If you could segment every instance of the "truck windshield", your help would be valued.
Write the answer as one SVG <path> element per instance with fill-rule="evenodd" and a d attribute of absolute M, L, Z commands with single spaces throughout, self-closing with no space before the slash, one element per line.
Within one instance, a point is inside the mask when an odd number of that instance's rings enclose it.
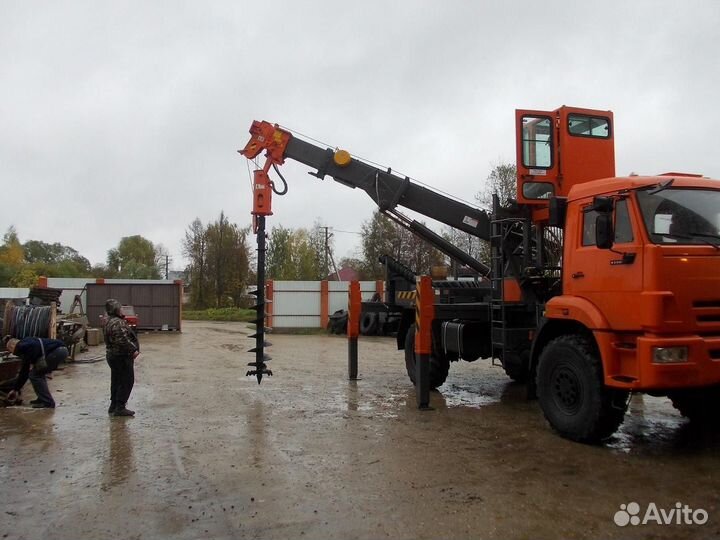
<path fill-rule="evenodd" d="M 659 190 L 637 191 L 637 196 L 645 225 L 651 240 L 659 244 L 709 244 L 717 246 L 720 244 L 720 190 L 681 188 L 668 188 Z"/>

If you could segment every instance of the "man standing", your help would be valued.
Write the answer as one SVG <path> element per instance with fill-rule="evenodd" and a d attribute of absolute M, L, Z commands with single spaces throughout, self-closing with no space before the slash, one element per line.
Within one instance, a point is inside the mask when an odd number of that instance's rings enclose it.
<path fill-rule="evenodd" d="M 55 408 L 56 404 L 49 390 L 46 375 L 55 370 L 68 356 L 69 352 L 62 340 L 32 337 L 28 337 L 21 340 L 15 339 L 9 339 L 6 344 L 6 349 L 17 356 L 22 360 L 20 369 L 13 389 L 8 396 L 9 400 L 14 401 L 29 378 L 37 397 L 30 402 L 33 408 Z"/>
<path fill-rule="evenodd" d="M 107 299 L 105 307 L 108 318 L 104 327 L 104 335 L 106 347 L 106 358 L 111 371 L 111 385 L 109 414 L 113 416 L 134 416 L 135 412 L 126 408 L 126 404 L 130 396 L 134 383 L 134 360 L 139 354 L 139 346 L 137 337 L 125 320 L 120 303 L 114 299 Z"/>

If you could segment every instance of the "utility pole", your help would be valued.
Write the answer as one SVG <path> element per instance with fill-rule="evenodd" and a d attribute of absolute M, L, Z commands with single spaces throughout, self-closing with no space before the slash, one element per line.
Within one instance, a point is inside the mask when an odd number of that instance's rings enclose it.
<path fill-rule="evenodd" d="M 169 255 L 165 255 L 165 279 L 168 280 L 169 278 Z"/>
<path fill-rule="evenodd" d="M 328 232 L 330 227 L 324 226 L 320 228 L 325 230 L 325 238 L 324 269 L 325 274 L 327 277 L 330 273 L 329 261 L 331 262 L 335 273 L 339 282 L 340 276 L 331 251 L 330 249 L 329 242 L 333 235 Z"/>
<path fill-rule="evenodd" d="M 328 256 L 329 250 L 329 227 L 325 226 L 321 228 L 323 228 L 325 233 L 324 254 L 324 273 L 325 275 L 323 279 L 329 274 Z"/>

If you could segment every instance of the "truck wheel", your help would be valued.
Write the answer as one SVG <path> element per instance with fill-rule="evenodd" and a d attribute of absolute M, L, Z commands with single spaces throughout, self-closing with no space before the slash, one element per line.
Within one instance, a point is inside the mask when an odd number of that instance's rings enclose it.
<path fill-rule="evenodd" d="M 377 313 L 366 313 L 362 315 L 360 322 L 360 333 L 363 335 L 377 335 L 378 322 Z"/>
<path fill-rule="evenodd" d="M 328 330 L 333 334 L 345 334 L 347 331 L 347 320 L 348 316 L 346 310 L 337 310 L 329 317 L 328 326 Z"/>
<path fill-rule="evenodd" d="M 449 360 L 444 357 L 439 357 L 433 353 L 430 357 L 429 374 L 430 388 L 435 389 L 442 385 L 445 381 L 448 375 L 449 369 Z M 408 329 L 405 341 L 405 360 L 407 373 L 412 383 L 416 385 L 416 359 L 414 349 L 414 342 L 416 329 L 414 325 Z"/>
<path fill-rule="evenodd" d="M 668 396 L 671 400 L 673 405 L 684 417 L 688 418 L 691 422 L 712 425 L 720 425 L 720 419 L 718 416 L 720 409 L 720 386 L 713 386 L 704 388 L 690 389 L 672 392 Z"/>
<path fill-rule="evenodd" d="M 584 337 L 577 335 L 569 335 L 556 338 L 547 345 L 540 356 L 537 372 L 537 391 L 540 405 L 546 418 L 552 427 L 562 436 L 572 440 L 588 443 L 595 443 L 612 435 L 623 421 L 627 404 L 628 392 L 609 389 L 604 386 L 601 360 L 593 345 Z"/>

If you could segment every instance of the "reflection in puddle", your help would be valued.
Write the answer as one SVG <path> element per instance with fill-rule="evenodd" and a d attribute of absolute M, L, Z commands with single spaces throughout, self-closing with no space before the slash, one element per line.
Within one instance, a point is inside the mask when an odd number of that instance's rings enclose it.
<path fill-rule="evenodd" d="M 349 383 L 343 393 L 333 392 L 329 397 L 326 403 L 328 409 L 315 412 L 318 414 L 345 411 L 368 413 L 385 418 L 397 418 L 400 413 L 408 408 L 416 408 L 415 388 L 411 387 L 400 387 L 392 389 L 386 394 L 381 394 L 365 389 L 359 389 L 356 383 Z M 445 385 L 440 390 L 431 392 L 431 408 L 446 408 L 463 407 L 478 408 L 500 402 L 502 397 L 495 395 L 489 395 L 472 391 L 456 385 Z"/>
<path fill-rule="evenodd" d="M 45 441 L 46 445 L 55 442 L 54 434 L 55 430 L 56 415 L 45 409 L 33 409 L 28 406 L 13 406 L 7 408 L 0 417 L 0 432 L 4 438 L 11 435 L 20 436 L 23 444 L 32 442 Z"/>
<path fill-rule="evenodd" d="M 456 385 L 450 384 L 442 387 L 438 392 L 431 394 L 431 406 L 444 407 L 450 408 L 455 407 L 463 407 L 478 408 L 500 402 L 500 397 L 496 395 L 488 395 L 474 392 Z"/>
<path fill-rule="evenodd" d="M 102 485 L 102 490 L 107 491 L 113 487 L 117 486 L 126 482 L 129 477 L 135 470 L 135 464 L 133 454 L 133 446 L 129 430 L 129 423 L 126 418 L 115 420 L 111 420 L 109 424 L 109 452 L 106 461 Z"/>
<path fill-rule="evenodd" d="M 315 414 L 332 413 L 343 411 L 348 411 L 376 415 L 385 418 L 396 418 L 407 397 L 405 393 L 390 392 L 389 394 L 380 394 L 364 389 L 359 389 L 356 383 L 351 381 L 348 385 L 343 393 L 337 392 L 333 392 L 329 397 L 326 403 L 328 408 L 323 410 L 315 411 Z"/>
<path fill-rule="evenodd" d="M 333 391 L 325 403 L 325 408 L 315 411 L 315 414 L 332 413 L 342 411 L 348 411 L 373 414 L 385 418 L 397 418 L 399 414 L 407 409 L 416 407 L 415 387 L 409 386 L 395 387 L 382 394 L 366 388 L 358 387 L 357 383 L 351 381 L 343 391 Z M 502 395 L 476 391 L 453 384 L 445 384 L 440 390 L 431 392 L 430 402 L 432 408 L 450 408 L 461 407 L 478 408 L 499 402 L 503 399 Z"/>
<path fill-rule="evenodd" d="M 347 411 L 359 411 L 358 396 L 357 381 L 349 381 L 346 392 Z"/>
<path fill-rule="evenodd" d="M 654 397 L 640 394 L 633 396 L 624 422 L 616 434 L 611 437 L 606 444 L 609 449 L 624 453 L 638 452 L 651 454 L 653 453 L 673 451 L 677 453 L 687 453 L 707 450 L 716 446 L 720 436 L 716 430 L 692 424 L 677 413 L 667 398 Z"/>
<path fill-rule="evenodd" d="M 256 467 L 261 467 L 264 463 L 267 456 L 267 422 L 264 405 L 262 401 L 257 399 L 253 401 L 247 418 L 248 434 L 252 442 L 252 464 Z"/>

